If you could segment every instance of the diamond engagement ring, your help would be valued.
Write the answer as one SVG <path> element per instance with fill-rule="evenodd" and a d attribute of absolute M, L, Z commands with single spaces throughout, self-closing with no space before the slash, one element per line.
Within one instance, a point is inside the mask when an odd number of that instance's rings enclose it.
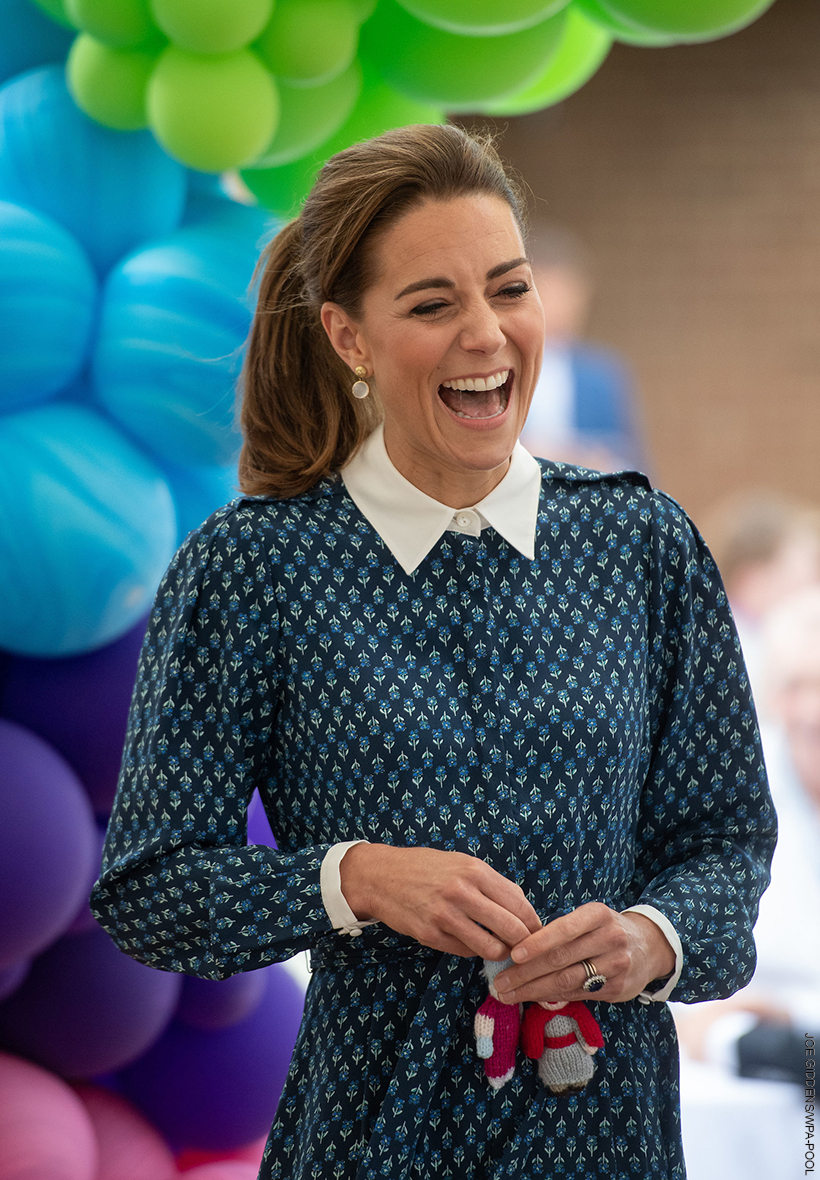
<path fill-rule="evenodd" d="M 600 991 L 605 985 L 608 979 L 604 975 L 598 972 L 593 963 L 587 960 L 583 960 L 581 965 L 583 966 L 586 974 L 586 979 L 582 986 L 584 991 L 589 993 Z"/>

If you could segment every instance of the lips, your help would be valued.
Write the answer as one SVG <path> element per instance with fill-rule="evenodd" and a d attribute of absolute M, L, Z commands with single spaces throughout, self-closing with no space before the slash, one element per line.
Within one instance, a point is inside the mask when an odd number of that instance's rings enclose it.
<path fill-rule="evenodd" d="M 438 394 L 443 403 L 458 417 L 473 420 L 486 420 L 502 415 L 507 407 L 512 379 L 511 370 L 502 370 L 486 377 L 472 377 L 451 379 L 439 386 Z"/>

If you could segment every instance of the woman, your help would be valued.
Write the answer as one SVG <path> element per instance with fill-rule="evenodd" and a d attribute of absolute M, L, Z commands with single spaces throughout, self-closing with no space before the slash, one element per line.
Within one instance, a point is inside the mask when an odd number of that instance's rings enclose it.
<path fill-rule="evenodd" d="M 269 245 L 245 369 L 241 482 L 247 496 L 218 512 L 184 543 L 159 592 L 136 687 L 127 751 L 94 911 L 124 950 L 155 966 L 217 979 L 313 949 L 305 1018 L 260 1175 L 280 1178 L 638 1176 L 643 1180 L 682 1177 L 673 1025 L 663 998 L 693 1000 L 728 994 L 748 979 L 754 962 L 751 928 L 774 834 L 752 707 L 728 610 L 712 563 L 680 509 L 637 474 L 606 475 L 533 460 L 518 444 L 543 350 L 543 322 L 525 251 L 520 203 L 491 147 L 452 127 L 413 127 L 349 148 L 327 163 L 300 216 Z M 604 1037 L 593 1078 L 581 1095 L 551 1095 L 521 1056 L 514 1077 L 500 1090 L 488 1085 L 472 1037 L 473 1016 L 487 994 L 481 961 L 515 959 L 493 982 L 504 1002 L 590 1000 Z M 279 848 L 244 847 L 245 807 L 258 786 Z"/>

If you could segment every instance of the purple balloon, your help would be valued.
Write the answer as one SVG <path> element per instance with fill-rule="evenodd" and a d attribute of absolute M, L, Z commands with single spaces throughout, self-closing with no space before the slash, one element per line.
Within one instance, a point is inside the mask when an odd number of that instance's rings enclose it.
<path fill-rule="evenodd" d="M 230 1150 L 250 1142 L 269 1130 L 285 1078 L 301 1017 L 303 1001 L 302 991 L 285 968 L 277 964 L 263 970 L 266 994 L 246 1019 L 228 1028 L 209 1032 L 196 1030 L 177 1019 L 143 1057 L 118 1074 L 119 1090 L 134 1102 L 177 1150 L 188 1148 L 211 1151 Z"/>
<path fill-rule="evenodd" d="M 99 925 L 90 908 L 90 887 L 101 873 L 103 848 L 106 834 L 105 827 L 97 826 L 96 833 L 97 839 L 95 867 L 89 889 L 84 897 L 76 914 L 64 933 L 68 935 L 85 932 L 89 930 L 98 929 Z"/>
<path fill-rule="evenodd" d="M 75 916 L 92 883 L 96 865 L 98 838 L 89 802 L 76 775 L 62 757 L 38 736 L 13 722 L 0 718 L 0 971 L 40 952 L 62 934 Z"/>
<path fill-rule="evenodd" d="M 277 848 L 276 843 L 260 797 L 258 791 L 253 792 L 247 814 L 247 841 L 248 845 L 259 844 Z"/>
<path fill-rule="evenodd" d="M 30 969 L 30 962 L 23 961 L 0 971 L 0 1002 L 6 999 L 21 986 Z"/>
<path fill-rule="evenodd" d="M 131 695 L 147 619 L 143 619 L 139 624 L 117 641 L 93 652 L 73 657 L 55 658 L 12 657 L 8 662 L 0 692 L 0 714 L 25 726 L 47 741 L 64 756 L 81 780 L 98 815 L 107 815 L 112 805 L 118 777 Z"/>
<path fill-rule="evenodd" d="M 0 1007 L 0 1047 L 29 1059 L 67 1078 L 86 1078 L 120 1068 L 141 1055 L 162 1034 L 175 1009 L 181 985 L 180 976 L 147 967 L 122 953 L 101 928 L 61 939 L 35 960 L 24 983 Z"/>
<path fill-rule="evenodd" d="M 210 1030 L 226 1028 L 247 1018 L 261 1001 L 266 991 L 266 977 L 263 969 L 239 974 L 224 980 L 210 980 L 186 976 L 183 980 L 182 992 L 175 1018 L 192 1027 L 202 1030 Z"/>

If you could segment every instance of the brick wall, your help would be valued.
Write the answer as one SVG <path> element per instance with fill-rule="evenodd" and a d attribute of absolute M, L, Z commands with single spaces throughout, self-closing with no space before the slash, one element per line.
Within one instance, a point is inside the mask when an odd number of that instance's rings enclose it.
<path fill-rule="evenodd" d="M 591 248 L 598 289 L 589 335 L 622 351 L 637 375 L 656 481 L 696 516 L 717 497 L 734 488 L 764 485 L 820 503 L 820 4 L 815 0 L 780 0 L 753 26 L 720 42 L 657 50 L 615 46 L 596 78 L 558 108 L 503 123 L 502 154 L 514 163 L 537 196 L 537 216 L 569 226 Z"/>

